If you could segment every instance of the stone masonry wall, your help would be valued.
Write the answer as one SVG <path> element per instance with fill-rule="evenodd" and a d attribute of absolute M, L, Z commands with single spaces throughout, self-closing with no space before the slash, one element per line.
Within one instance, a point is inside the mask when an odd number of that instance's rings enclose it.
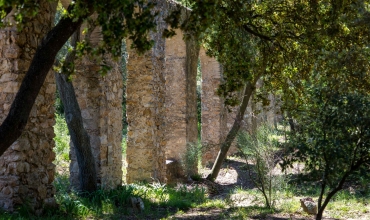
<path fill-rule="evenodd" d="M 90 142 L 93 154 L 95 160 L 98 178 L 98 184 L 104 188 L 114 188 L 122 184 L 122 149 L 121 145 L 122 137 L 122 85 L 123 81 L 119 63 L 109 62 L 113 68 L 104 77 L 98 73 L 100 66 L 95 62 L 86 56 L 76 65 L 76 75 L 73 82 L 76 94 L 80 107 L 84 125 L 90 137 Z M 77 189 L 79 185 L 78 172 L 78 165 L 74 147 L 71 142 L 70 157 L 70 181 L 72 186 Z M 105 60 L 110 61 L 109 56 Z"/>
<path fill-rule="evenodd" d="M 40 213 L 44 205 L 51 205 L 55 203 L 54 196 L 55 190 L 52 184 L 54 177 L 54 166 L 52 163 L 56 155 L 53 151 L 54 143 L 53 139 L 54 135 L 53 127 L 54 123 L 54 109 L 53 105 L 56 86 L 53 78 L 53 74 L 49 73 L 32 109 L 28 122 L 24 131 L 21 136 L 0 158 L 0 208 L 10 211 L 15 210 L 16 206 L 26 202 L 35 213 Z M 54 19 L 55 10 L 56 6 L 55 2 L 49 2 L 45 0 L 40 1 L 40 9 L 38 13 L 34 18 L 27 20 L 24 29 L 19 33 L 15 27 L 2 28 L 0 31 L 0 123 L 4 120 L 26 72 L 42 37 L 51 29 Z"/>
<path fill-rule="evenodd" d="M 199 45 L 197 41 L 187 33 L 183 33 L 180 29 L 176 29 L 176 35 L 170 38 L 166 39 L 166 45 L 165 49 L 166 59 L 166 99 L 165 103 L 166 111 L 166 138 L 167 142 L 166 151 L 166 157 L 172 161 L 176 161 L 179 165 L 175 173 L 166 173 L 171 176 L 183 177 L 197 173 L 197 160 L 190 160 L 186 158 L 190 151 L 196 147 L 198 139 L 197 118 L 197 101 L 196 90 L 197 84 L 196 79 L 199 54 Z M 168 1 L 168 7 L 170 11 L 177 10 L 179 5 L 175 2 Z M 185 20 L 190 11 L 181 6 L 181 19 Z M 175 180 L 168 180 L 171 182 Z"/>
<path fill-rule="evenodd" d="M 158 12 L 157 23 L 157 32 L 151 32 L 150 37 L 155 43 L 154 47 L 149 51 L 142 55 L 138 55 L 134 50 L 130 49 L 131 45 L 129 41 L 127 45 L 129 56 L 127 67 L 127 103 L 127 113 L 128 129 L 126 158 L 128 166 L 127 168 L 126 183 L 132 183 L 138 181 L 146 181 L 150 182 L 154 180 L 164 182 L 166 181 L 165 159 L 165 149 L 166 145 L 165 134 L 165 110 L 164 106 L 165 98 L 165 74 L 164 67 L 165 54 L 164 52 L 165 42 L 162 36 L 162 32 L 166 25 L 163 19 L 167 12 L 167 6 L 165 1 L 161 0 L 155 0 L 156 5 L 152 12 Z"/>
<path fill-rule="evenodd" d="M 200 55 L 202 75 L 202 92 L 201 96 L 202 106 L 201 104 L 202 112 L 202 128 L 201 133 L 202 147 L 202 165 L 204 166 L 214 162 L 220 149 L 220 145 L 228 131 L 229 130 L 226 125 L 226 110 L 222 98 L 219 97 L 216 92 L 222 78 L 221 67 L 217 60 L 206 55 L 205 50 L 201 49 Z"/>
<path fill-rule="evenodd" d="M 81 60 L 77 60 L 76 71 L 76 75 L 73 82 L 78 102 L 81 110 L 84 126 L 90 137 L 90 142 L 96 166 L 98 180 L 98 185 L 104 188 L 115 188 L 122 184 L 122 149 L 121 145 L 122 139 L 122 109 L 123 81 L 120 62 L 115 62 L 108 56 L 103 58 L 112 68 L 106 76 L 101 76 L 98 72 L 100 68 L 99 63 L 85 55 Z M 78 189 L 79 187 L 78 171 L 79 171 L 75 150 L 71 141 L 70 156 L 70 181 L 73 188 Z M 101 27 L 96 27 L 88 37 L 92 46 L 97 45 L 102 39 L 100 31 Z M 63 7 L 67 8 L 72 0 L 62 0 Z M 85 28 L 87 24 L 82 24 L 81 31 Z M 96 19 L 96 13 L 90 17 Z"/>
<path fill-rule="evenodd" d="M 186 151 L 186 131 L 187 127 L 186 122 L 186 72 L 186 47 L 182 32 L 180 30 L 176 30 L 176 34 L 173 38 L 166 39 L 166 106 L 166 138 L 167 140 L 166 157 L 174 160 L 180 162 Z"/>

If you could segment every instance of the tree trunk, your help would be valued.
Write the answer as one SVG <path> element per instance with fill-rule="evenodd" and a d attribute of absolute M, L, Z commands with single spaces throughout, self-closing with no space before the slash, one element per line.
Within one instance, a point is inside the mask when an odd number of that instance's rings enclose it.
<path fill-rule="evenodd" d="M 324 201 L 322 205 L 320 203 L 322 202 L 319 202 L 318 207 L 318 212 L 316 216 L 316 220 L 321 220 L 323 216 L 323 212 L 333 196 L 342 189 L 345 182 L 348 177 L 355 171 L 359 169 L 362 165 L 366 163 L 366 160 L 360 160 L 356 163 L 352 165 L 351 165 L 350 169 L 343 175 L 341 179 L 337 185 L 333 190 L 329 192 Z M 320 194 L 319 201 L 322 201 L 323 194 L 324 193 Z"/>
<path fill-rule="evenodd" d="M 97 175 L 94 158 L 92 152 L 90 143 L 90 139 L 88 134 L 83 126 L 83 122 L 79 105 L 76 96 L 72 82 L 69 81 L 68 78 L 69 73 L 55 73 L 56 82 L 60 97 L 64 106 L 64 112 L 71 139 L 75 148 L 79 169 L 80 191 L 83 192 L 91 192 L 96 191 L 97 187 Z M 69 67 L 73 67 L 75 56 L 75 50 L 68 53 L 63 65 Z M 72 37 L 71 44 L 74 49 L 78 40 L 79 30 L 77 30 Z M 73 68 L 68 70 L 72 72 Z"/>
<path fill-rule="evenodd" d="M 23 80 L 19 90 L 11 106 L 9 113 L 0 127 L 0 156 L 10 147 L 12 143 L 18 139 L 27 123 L 31 109 L 48 73 L 54 62 L 55 56 L 71 35 L 79 28 L 82 23 L 83 19 L 87 17 L 91 14 L 92 10 L 89 3 L 87 6 L 90 12 L 76 21 L 72 18 L 67 16 L 63 17 L 60 21 L 47 35 L 42 41 L 40 45 L 37 49 L 29 68 Z"/>
<path fill-rule="evenodd" d="M 255 89 L 255 86 L 257 81 L 259 77 L 256 77 L 253 82 L 248 82 L 245 89 L 244 94 L 240 108 L 237 114 L 233 125 L 224 142 L 222 143 L 221 148 L 216 159 L 216 161 L 214 164 L 211 172 L 207 177 L 208 180 L 213 181 L 216 179 L 221 168 L 223 162 L 227 155 L 227 153 L 240 128 L 242 123 L 243 118 L 249 101 L 252 94 Z"/>

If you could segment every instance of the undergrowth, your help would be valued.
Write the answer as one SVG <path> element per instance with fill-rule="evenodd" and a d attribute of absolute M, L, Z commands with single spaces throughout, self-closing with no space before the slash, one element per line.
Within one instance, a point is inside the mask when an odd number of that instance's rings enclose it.
<path fill-rule="evenodd" d="M 276 205 L 272 208 L 266 208 L 263 196 L 256 188 L 249 188 L 237 187 L 220 197 L 210 198 L 202 184 L 182 184 L 172 187 L 159 183 L 143 183 L 123 185 L 113 190 L 99 190 L 85 197 L 81 197 L 70 189 L 69 183 L 68 172 L 56 173 L 54 184 L 56 191 L 55 197 L 59 207 L 48 209 L 40 216 L 35 216 L 25 207 L 19 207 L 14 213 L 0 212 L 0 220 L 5 219 L 11 220 L 16 219 L 98 219 L 172 219 L 186 214 L 190 209 L 197 210 L 197 215 L 207 215 L 214 219 L 263 219 L 272 214 L 289 214 L 294 215 L 299 214 L 305 216 L 300 207 L 299 199 L 305 197 L 311 197 L 316 200 L 319 194 L 319 190 L 315 183 L 305 174 L 295 174 L 289 177 L 290 181 L 283 187 L 276 188 Z M 369 216 L 370 208 L 369 204 L 370 198 L 369 180 L 370 176 L 360 173 L 362 179 L 338 193 L 329 204 L 325 212 L 325 217 L 344 219 L 357 219 L 361 216 Z M 63 117 L 56 115 L 55 135 L 56 148 L 56 165 L 68 164 L 69 141 L 68 130 Z M 130 201 L 134 197 L 142 199 L 145 208 L 141 213 L 134 210 Z M 190 159 L 197 158 L 199 147 L 191 149 Z M 123 141 L 122 152 L 124 157 L 126 145 Z M 192 164 L 195 162 L 190 160 L 188 162 Z M 219 210 L 213 214 L 212 210 Z"/>

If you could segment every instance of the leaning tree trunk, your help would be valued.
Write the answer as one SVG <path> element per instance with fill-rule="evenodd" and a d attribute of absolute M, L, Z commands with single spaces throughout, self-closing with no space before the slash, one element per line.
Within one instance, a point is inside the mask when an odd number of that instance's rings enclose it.
<path fill-rule="evenodd" d="M 60 97 L 64 106 L 64 112 L 71 139 L 75 148 L 79 169 L 80 191 L 83 192 L 92 192 L 97 190 L 97 175 L 94 158 L 92 153 L 89 136 L 84 127 L 80 108 L 76 96 L 72 82 L 68 78 L 69 73 L 73 72 L 74 61 L 75 57 L 75 50 L 68 53 L 63 66 L 62 70 L 68 69 L 68 72 L 55 73 L 56 83 Z M 78 40 L 79 30 L 77 30 L 72 37 L 71 44 L 74 49 Z"/>
<path fill-rule="evenodd" d="M 211 172 L 207 177 L 208 180 L 214 181 L 217 177 L 220 170 L 223 162 L 227 155 L 227 153 L 240 128 L 242 123 L 243 118 L 249 101 L 252 94 L 255 89 L 255 87 L 256 83 L 259 78 L 260 77 L 256 77 L 253 82 L 248 82 L 245 89 L 241 105 L 235 119 L 234 123 L 225 140 L 222 144 L 215 163 L 214 164 Z"/>
<path fill-rule="evenodd" d="M 80 26 L 84 18 L 88 17 L 93 11 L 91 3 L 86 5 L 88 12 L 76 21 L 71 17 L 66 16 L 62 18 L 56 26 L 46 35 L 37 49 L 29 68 L 18 91 L 7 116 L 0 127 L 0 156 L 10 147 L 12 143 L 18 139 L 27 123 L 32 107 L 41 88 L 50 69 L 54 63 L 54 60 L 58 52 L 69 38 Z M 69 9 L 72 10 L 73 6 Z M 86 3 L 90 3 L 87 0 Z"/>

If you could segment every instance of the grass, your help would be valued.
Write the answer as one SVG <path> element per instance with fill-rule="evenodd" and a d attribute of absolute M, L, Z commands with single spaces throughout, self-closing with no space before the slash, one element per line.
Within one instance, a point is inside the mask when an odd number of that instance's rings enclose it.
<path fill-rule="evenodd" d="M 269 215 L 276 214 L 299 214 L 305 216 L 300 207 L 299 199 L 303 197 L 310 196 L 317 200 L 317 191 L 314 185 L 308 184 L 298 185 L 292 182 L 285 188 L 278 192 L 279 199 L 275 209 L 269 209 L 265 207 L 261 194 L 255 189 L 244 189 L 240 187 L 235 188 L 229 192 L 224 199 L 213 199 L 208 197 L 205 189 L 200 185 L 193 184 L 189 185 L 181 184 L 174 187 L 170 187 L 159 183 L 142 183 L 126 185 L 120 187 L 114 190 L 99 190 L 86 197 L 81 197 L 69 189 L 68 176 L 59 175 L 54 183 L 57 192 L 55 197 L 59 205 L 56 209 L 48 210 L 41 216 L 34 216 L 29 214 L 24 208 L 20 208 L 16 213 L 11 214 L 2 212 L 0 215 L 0 219 L 119 219 L 126 218 L 143 219 L 147 218 L 154 219 L 172 219 L 186 214 L 191 209 L 190 213 L 194 213 L 194 209 L 200 215 L 212 214 L 212 210 L 221 210 L 213 216 L 216 219 L 249 219 L 253 218 L 262 219 Z M 370 212 L 370 206 L 367 204 L 370 200 L 370 195 L 358 192 L 352 193 L 348 190 L 344 190 L 337 194 L 328 206 L 324 216 L 328 217 L 344 219 L 351 218 L 355 219 L 362 215 Z M 144 201 L 145 210 L 140 213 L 133 211 L 130 202 L 130 197 L 139 197 Z M 240 207 L 238 205 L 245 200 L 249 200 L 249 205 Z M 236 195 L 241 195 L 239 200 L 231 199 Z"/>
<path fill-rule="evenodd" d="M 192 213 L 198 216 L 208 216 L 213 219 L 262 219 L 270 215 L 295 215 L 308 216 L 301 211 L 299 199 L 303 197 L 312 197 L 317 201 L 320 189 L 302 175 L 296 175 L 294 181 L 289 181 L 277 191 L 277 202 L 274 209 L 266 208 L 261 193 L 256 189 L 247 189 L 240 187 L 236 187 L 221 197 L 210 198 L 202 184 L 182 184 L 172 187 L 158 183 L 141 183 L 124 185 L 114 190 L 99 190 L 83 198 L 70 190 L 68 172 L 58 172 L 55 178 L 54 184 L 56 191 L 57 208 L 48 209 L 40 216 L 36 216 L 30 213 L 26 207 L 20 207 L 15 213 L 0 212 L 0 220 L 7 219 L 54 219 L 137 219 L 171 219 L 188 215 Z M 329 204 L 325 212 L 325 217 L 344 219 L 357 219 L 364 215 L 369 216 L 370 210 L 370 192 L 369 187 L 370 175 L 362 175 L 360 181 L 356 182 L 354 191 L 347 189 L 338 193 Z M 56 145 L 55 149 L 57 170 L 62 166 L 66 166 L 68 171 L 69 157 L 69 141 L 68 130 L 63 117 L 56 115 L 55 136 Z M 141 197 L 145 207 L 144 212 L 137 212 L 133 209 L 130 201 L 131 197 Z M 124 139 L 122 146 L 122 152 L 124 157 L 126 147 Z"/>
<path fill-rule="evenodd" d="M 370 211 L 369 200 L 370 202 L 370 194 L 365 194 L 358 192 L 352 193 L 347 189 L 340 191 L 328 205 L 325 211 L 325 217 L 341 219 L 358 219 L 365 214 L 369 215 Z M 271 213 L 299 214 L 306 215 L 301 209 L 300 206 L 299 199 L 305 197 L 312 197 L 316 202 L 318 198 L 318 190 L 316 186 L 311 184 L 307 184 L 301 186 L 291 185 L 279 192 L 278 195 L 279 199 L 274 210 L 270 210 Z M 262 195 L 257 190 L 253 189 L 247 189 L 237 188 L 232 192 L 230 193 L 230 197 L 237 195 L 241 198 L 249 200 L 251 205 L 247 207 L 240 207 L 234 206 L 235 208 L 234 212 L 238 212 L 234 215 L 241 217 L 249 216 L 250 217 L 256 215 L 259 211 L 261 219 L 264 214 L 270 213 L 264 208 Z M 243 203 L 242 199 L 238 201 L 234 201 L 234 203 Z M 301 187 L 306 188 L 303 191 Z"/>
<path fill-rule="evenodd" d="M 66 122 L 63 115 L 55 114 L 55 117 L 56 123 L 54 126 L 54 131 L 55 135 L 54 140 L 55 144 L 54 151 L 56 155 L 55 160 L 52 162 L 56 165 L 57 169 L 57 174 L 68 175 L 69 173 L 69 150 L 70 138 L 69 133 Z"/>

